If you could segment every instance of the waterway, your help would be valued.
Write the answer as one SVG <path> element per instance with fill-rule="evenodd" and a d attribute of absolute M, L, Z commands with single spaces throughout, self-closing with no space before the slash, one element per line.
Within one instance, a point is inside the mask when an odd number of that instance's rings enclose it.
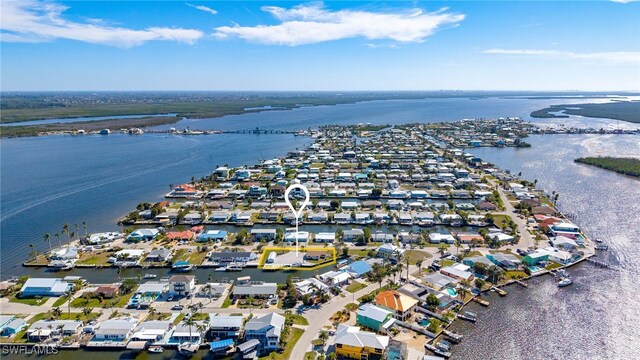
<path fill-rule="evenodd" d="M 618 136 L 576 135 L 530 136 L 531 149 L 474 149 L 472 153 L 515 173 L 522 172 L 523 177 L 532 181 L 537 178 L 539 188 L 560 193 L 559 208 L 575 217 L 574 221 L 591 237 L 601 239 L 609 245 L 610 250 L 597 256 L 611 263 L 614 269 L 600 269 L 586 262 L 568 270 L 575 282 L 571 287 L 558 288 L 550 276 L 535 278 L 527 289 L 514 284 L 508 288 L 509 295 L 503 298 L 492 293 L 488 298 L 492 306 L 486 309 L 472 303 L 469 310 L 478 313 L 478 323 L 457 322 L 452 328 L 467 335 L 462 343 L 454 347 L 452 359 L 640 359 L 640 344 L 637 340 L 640 333 L 640 304 L 637 300 L 640 287 L 637 279 L 640 272 L 638 232 L 640 227 L 640 180 L 598 168 L 574 163 L 573 159 L 583 156 L 611 155 L 640 157 L 640 138 L 633 135 Z"/>
<path fill-rule="evenodd" d="M 56 119 L 52 119 L 34 120 L 21 122 L 1 123 L 0 122 L 0 126 L 17 126 L 40 125 L 63 123 L 81 122 L 98 121 L 102 120 L 123 119 L 132 119 L 148 117 L 174 117 L 178 114 L 174 113 L 169 113 L 167 114 L 136 115 L 101 116 L 93 117 L 58 118 Z"/>

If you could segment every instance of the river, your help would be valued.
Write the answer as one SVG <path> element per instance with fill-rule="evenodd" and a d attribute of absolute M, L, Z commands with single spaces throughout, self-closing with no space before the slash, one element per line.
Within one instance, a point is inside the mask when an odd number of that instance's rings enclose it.
<path fill-rule="evenodd" d="M 640 137 L 633 135 L 554 135 L 550 136 L 533 136 L 526 140 L 532 144 L 532 149 L 501 149 L 491 148 L 475 149 L 470 151 L 485 160 L 516 173 L 521 172 L 525 179 L 538 180 L 538 187 L 560 193 L 559 206 L 563 211 L 575 215 L 575 221 L 590 237 L 601 239 L 609 245 L 610 252 L 598 255 L 614 265 L 614 269 L 599 269 L 588 263 L 581 264 L 569 270 L 575 285 L 559 289 L 550 276 L 533 279 L 527 290 L 514 284 L 508 288 L 509 295 L 503 298 L 493 294 L 487 299 L 492 303 L 488 309 L 473 304 L 469 308 L 478 314 L 479 319 L 476 325 L 458 321 L 453 328 L 467 335 L 462 343 L 454 347 L 453 359 L 640 359 L 640 304 L 637 300 L 640 287 L 637 278 L 640 271 L 640 251 L 638 237 L 640 226 L 640 180 L 598 168 L 572 162 L 576 157 L 606 155 L 640 157 Z"/>

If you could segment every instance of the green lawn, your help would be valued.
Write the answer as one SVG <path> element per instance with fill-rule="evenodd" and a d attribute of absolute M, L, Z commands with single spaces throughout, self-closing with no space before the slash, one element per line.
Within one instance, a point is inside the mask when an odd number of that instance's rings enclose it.
<path fill-rule="evenodd" d="M 506 271 L 505 274 L 505 279 L 509 280 L 514 279 L 516 279 L 525 278 L 529 276 L 526 272 L 520 270 L 518 271 Z"/>
<path fill-rule="evenodd" d="M 410 265 L 415 265 L 418 261 L 422 261 L 424 260 L 433 257 L 428 253 L 423 251 L 417 250 L 407 250 L 404 255 L 405 257 L 405 263 L 406 261 L 407 257 Z"/>
<path fill-rule="evenodd" d="M 44 304 L 49 298 L 45 297 L 43 298 L 20 298 L 16 296 L 12 296 L 9 300 L 11 302 L 19 303 L 32 306 L 38 306 Z"/>
<path fill-rule="evenodd" d="M 354 293 L 366 287 L 366 285 L 357 281 L 354 281 L 346 287 L 346 291 L 351 292 L 349 293 Z"/>
<path fill-rule="evenodd" d="M 229 308 L 229 307 L 231 304 L 231 297 L 232 296 L 228 295 L 227 296 L 223 302 L 222 307 L 223 308 Z"/>
<path fill-rule="evenodd" d="M 288 315 L 293 319 L 293 323 L 297 325 L 305 325 L 303 326 L 309 325 L 308 320 L 304 317 L 300 315 L 296 314 L 290 314 L 292 315 Z"/>
<path fill-rule="evenodd" d="M 193 313 L 192 319 L 195 321 L 200 321 L 209 320 L 209 314 L 207 313 L 195 313 L 194 315 Z"/>
<path fill-rule="evenodd" d="M 274 352 L 268 355 L 258 358 L 261 360 L 286 360 L 290 359 L 290 355 L 295 345 L 298 341 L 302 335 L 304 331 L 300 329 L 292 327 L 290 333 L 289 338 L 284 349 L 282 353 Z"/>
<path fill-rule="evenodd" d="M 551 262 L 544 268 L 547 270 L 551 270 L 556 269 L 562 267 L 562 265 L 558 263 L 552 262 Z"/>
<path fill-rule="evenodd" d="M 86 322 L 97 319 L 101 314 L 100 312 L 92 312 L 88 315 L 84 315 L 83 313 L 74 312 L 68 313 L 65 309 L 61 309 L 62 313 L 59 317 L 55 319 L 60 320 L 78 320 Z M 39 320 L 46 319 L 54 318 L 50 311 L 45 313 L 41 313 L 34 315 L 27 323 L 32 324 Z"/>
<path fill-rule="evenodd" d="M 508 227 L 508 225 L 503 226 L 503 220 L 506 221 L 506 224 L 509 224 L 511 220 L 511 219 L 508 215 L 498 214 L 492 214 L 491 217 L 493 218 L 494 222 L 495 225 L 500 228 L 503 229 L 506 227 Z"/>
<path fill-rule="evenodd" d="M 66 304 L 68 299 L 68 296 L 63 296 L 59 298 L 54 302 L 53 307 L 59 307 Z"/>
<path fill-rule="evenodd" d="M 370 250 L 366 249 L 355 249 L 349 248 L 348 251 L 348 255 L 351 256 L 356 255 L 364 257 L 367 257 Z"/>
<path fill-rule="evenodd" d="M 77 264 L 82 265 L 110 265 L 108 262 L 108 258 L 112 256 L 113 253 L 105 251 L 98 253 L 89 253 L 83 254 L 77 262 Z"/>
<path fill-rule="evenodd" d="M 169 320 L 172 314 L 170 313 L 156 313 L 152 314 L 149 314 L 145 319 L 145 321 L 150 321 L 155 320 L 164 321 Z"/>
<path fill-rule="evenodd" d="M 359 306 L 358 304 L 354 303 L 350 303 L 346 305 L 345 304 L 345 308 L 350 311 L 354 311 L 358 310 Z"/>
<path fill-rule="evenodd" d="M 71 301 L 71 307 L 77 308 L 92 307 L 100 307 L 107 303 L 104 301 L 100 301 L 100 299 L 96 298 L 90 298 L 88 299 L 83 297 L 79 297 Z"/>
<path fill-rule="evenodd" d="M 181 313 L 174 319 L 173 324 L 176 325 L 178 324 L 184 319 L 185 315 L 184 313 Z"/>

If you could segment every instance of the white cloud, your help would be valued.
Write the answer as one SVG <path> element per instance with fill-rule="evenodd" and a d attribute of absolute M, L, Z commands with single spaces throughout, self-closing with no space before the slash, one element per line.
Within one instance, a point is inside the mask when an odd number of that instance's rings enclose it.
<path fill-rule="evenodd" d="M 221 39 L 232 37 L 237 37 L 252 42 L 273 45 L 284 45 L 293 46 L 360 37 L 370 40 L 391 40 L 397 42 L 422 42 L 440 28 L 447 25 L 454 26 L 464 19 L 466 15 L 460 14 L 448 13 L 446 8 L 436 12 L 427 13 L 420 9 L 411 9 L 407 11 L 395 12 L 372 12 L 356 10 L 344 10 L 332 11 L 325 9 L 323 3 L 314 3 L 305 5 L 299 5 L 289 9 L 272 6 L 266 6 L 261 9 L 271 14 L 282 23 L 275 25 L 240 26 L 239 25 L 218 27 L 213 35 Z"/>
<path fill-rule="evenodd" d="M 640 0 L 610 0 L 611 2 L 620 3 L 626 4 L 627 3 L 635 2 L 640 1 Z"/>
<path fill-rule="evenodd" d="M 188 6 L 205 12 L 215 15 L 218 13 L 217 11 L 209 7 L 201 5 L 196 5 L 188 3 L 184 3 Z"/>
<path fill-rule="evenodd" d="M 41 2 L 33 0 L 24 0 L 20 1 L 0 1 L 0 7 L 2 14 L 0 24 L 0 40 L 4 42 L 36 42 L 49 41 L 57 39 L 67 39 L 81 41 L 89 43 L 128 47 L 140 45 L 145 42 L 161 40 L 182 42 L 189 44 L 193 43 L 204 35 L 200 30 L 179 28 L 153 27 L 137 30 L 121 27 L 110 26 L 93 19 L 85 23 L 70 21 L 63 18 L 62 14 L 68 7 L 52 2 Z"/>
<path fill-rule="evenodd" d="M 640 64 L 640 52 L 629 52 L 625 51 L 607 52 L 575 53 L 577 52 L 550 50 L 515 49 L 489 49 L 482 52 L 486 54 L 511 55 L 534 56 L 554 58 L 563 59 L 580 60 L 603 61 L 615 63 L 629 63 Z"/>

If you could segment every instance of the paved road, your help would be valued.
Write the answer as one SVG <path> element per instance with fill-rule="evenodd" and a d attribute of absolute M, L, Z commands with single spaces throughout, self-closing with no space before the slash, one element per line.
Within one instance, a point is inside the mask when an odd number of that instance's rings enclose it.
<path fill-rule="evenodd" d="M 308 309 L 300 314 L 306 317 L 309 323 L 305 331 L 294 347 L 291 354 L 290 359 L 303 359 L 306 352 L 312 350 L 311 342 L 317 337 L 320 330 L 326 325 L 332 325 L 329 321 L 330 317 L 338 311 L 343 309 L 348 304 L 353 302 L 357 303 L 358 298 L 371 292 L 379 288 L 379 284 L 375 283 L 364 288 L 353 294 L 345 292 L 345 297 L 333 297 L 330 302 L 325 304 L 318 308 Z M 409 274 L 417 272 L 417 267 L 413 266 L 409 267 Z M 402 276 L 406 276 L 406 268 L 402 271 Z M 410 280 L 414 278 L 410 274 Z"/>

